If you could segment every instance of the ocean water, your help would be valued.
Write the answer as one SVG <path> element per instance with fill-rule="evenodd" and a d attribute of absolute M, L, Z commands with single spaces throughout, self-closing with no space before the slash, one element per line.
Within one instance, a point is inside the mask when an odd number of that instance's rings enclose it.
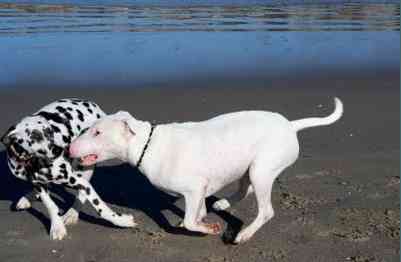
<path fill-rule="evenodd" d="M 107 88 L 138 88 L 155 86 L 210 85 L 218 83 L 249 83 L 256 81 L 269 83 L 271 79 L 294 78 L 303 76 L 320 77 L 351 74 L 368 75 L 385 72 L 399 72 L 400 40 L 400 4 L 396 2 L 383 2 L 344 3 L 340 1 L 322 1 L 318 4 L 311 4 L 299 1 L 155 1 L 29 1 L 29 5 L 21 1 L 0 1 L 0 89 L 51 88 L 77 87 L 82 88 L 102 87 Z"/>

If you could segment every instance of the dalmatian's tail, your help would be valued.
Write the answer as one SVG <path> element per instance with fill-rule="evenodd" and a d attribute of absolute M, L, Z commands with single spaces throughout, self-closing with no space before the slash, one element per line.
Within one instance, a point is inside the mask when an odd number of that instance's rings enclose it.
<path fill-rule="evenodd" d="M 340 119 L 343 113 L 343 104 L 339 98 L 335 97 L 334 100 L 335 104 L 335 108 L 333 113 L 326 117 L 318 117 L 308 118 L 291 121 L 291 123 L 296 131 L 299 131 L 303 129 L 318 126 L 322 126 L 329 125 L 335 122 L 339 119 Z"/>

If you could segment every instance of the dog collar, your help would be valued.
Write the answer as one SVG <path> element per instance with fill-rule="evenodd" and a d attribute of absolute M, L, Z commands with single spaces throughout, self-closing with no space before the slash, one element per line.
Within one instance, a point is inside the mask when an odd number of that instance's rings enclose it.
<path fill-rule="evenodd" d="M 144 147 L 140 157 L 136 165 L 137 168 L 141 167 L 140 166 L 147 149 L 151 140 L 152 135 L 154 130 L 156 126 L 157 125 L 151 124 L 151 128 L 150 133 L 148 137 L 147 141 Z"/>

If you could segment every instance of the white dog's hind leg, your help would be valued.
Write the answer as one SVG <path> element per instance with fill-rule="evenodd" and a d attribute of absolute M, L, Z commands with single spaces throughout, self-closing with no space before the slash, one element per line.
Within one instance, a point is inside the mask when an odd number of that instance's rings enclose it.
<path fill-rule="evenodd" d="M 273 185 L 275 179 L 281 172 L 286 166 L 279 165 L 275 167 L 274 165 L 267 166 L 266 161 L 262 161 L 258 162 L 256 160 L 250 169 L 250 178 L 255 194 L 257 202 L 258 208 L 258 212 L 257 216 L 253 222 L 247 227 L 239 232 L 234 241 L 234 243 L 242 243 L 250 239 L 259 228 L 261 227 L 274 216 L 274 212 L 271 201 L 271 193 Z M 266 155 L 262 160 L 269 159 Z M 271 163 L 275 163 L 273 159 Z"/>
<path fill-rule="evenodd" d="M 205 217 L 206 217 L 207 213 L 206 203 L 205 199 L 203 199 L 201 208 L 200 209 L 198 217 L 198 221 L 201 222 L 202 222 Z"/>
<path fill-rule="evenodd" d="M 217 201 L 212 205 L 213 209 L 218 211 L 225 210 L 230 207 L 234 205 L 246 197 L 253 192 L 253 188 L 251 184 L 250 185 L 249 175 L 245 175 L 240 179 L 239 184 L 239 188 L 237 192 L 226 198 L 223 198 Z"/>
<path fill-rule="evenodd" d="M 40 198 L 47 209 L 49 214 L 51 223 L 50 232 L 50 238 L 53 240 L 62 240 L 67 234 L 67 232 L 64 224 L 60 216 L 59 215 L 59 209 L 57 206 L 50 197 L 49 195 L 44 188 L 40 188 L 40 190 L 39 194 Z"/>

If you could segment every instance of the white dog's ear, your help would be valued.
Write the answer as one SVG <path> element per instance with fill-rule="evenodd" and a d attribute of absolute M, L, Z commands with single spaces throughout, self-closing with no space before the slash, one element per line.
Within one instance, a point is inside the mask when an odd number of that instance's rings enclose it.
<path fill-rule="evenodd" d="M 125 111 L 118 111 L 118 112 L 110 116 L 111 117 L 113 118 L 111 119 L 120 120 L 125 120 L 134 119 L 134 118 L 129 112 Z"/>
<path fill-rule="evenodd" d="M 136 120 L 129 112 L 125 111 L 120 111 L 111 116 L 115 120 L 121 121 L 124 123 L 125 127 L 125 128 L 130 135 L 136 135 L 135 130 L 135 126 Z"/>
<path fill-rule="evenodd" d="M 123 120 L 121 121 L 125 124 L 125 128 L 128 134 L 129 133 L 131 135 L 136 135 L 135 131 L 134 130 L 134 125 L 131 123 L 134 121 L 136 121 L 132 119 L 130 120 Z"/>

